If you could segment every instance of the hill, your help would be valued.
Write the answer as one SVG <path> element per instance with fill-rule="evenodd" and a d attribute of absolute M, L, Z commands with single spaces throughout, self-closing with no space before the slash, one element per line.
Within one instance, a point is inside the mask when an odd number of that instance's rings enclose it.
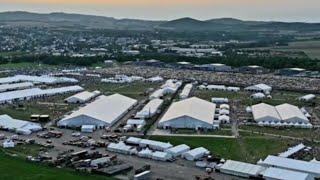
<path fill-rule="evenodd" d="M 31 25 L 35 26 L 64 27 L 66 26 L 71 27 L 81 27 L 87 29 L 100 29 L 123 30 L 144 30 L 151 31 L 155 30 L 178 31 L 208 31 L 212 32 L 217 31 L 232 31 L 236 32 L 241 31 L 303 31 L 320 31 L 320 23 L 314 23 L 292 22 L 294 23 L 284 22 L 246 21 L 232 18 L 226 18 L 212 19 L 204 21 L 194 19 L 187 17 L 169 21 L 155 21 L 132 19 L 117 19 L 110 17 L 88 15 L 76 14 L 58 13 L 42 14 L 18 11 L 16 12 L 4 12 L 0 13 L 0 24 L 7 24 L 19 26 L 26 26 Z"/>

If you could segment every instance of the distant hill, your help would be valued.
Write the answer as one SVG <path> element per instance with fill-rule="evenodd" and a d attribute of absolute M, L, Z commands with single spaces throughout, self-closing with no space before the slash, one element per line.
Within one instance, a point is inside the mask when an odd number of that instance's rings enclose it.
<path fill-rule="evenodd" d="M 203 21 L 198 20 L 187 17 L 170 21 L 154 21 L 130 19 L 117 19 L 110 17 L 88 15 L 76 14 L 58 13 L 42 14 L 18 11 L 16 12 L 4 12 L 0 13 L 0 24 L 6 24 L 24 26 L 31 25 L 35 26 L 64 27 L 66 26 L 71 27 L 80 27 L 88 29 L 103 29 L 126 30 L 145 30 L 149 31 L 156 30 L 179 31 L 281 31 L 279 30 L 288 31 L 320 31 L 320 23 L 308 23 L 296 22 L 292 23 L 284 22 L 274 22 L 252 21 L 244 21 L 232 18 L 222 18 Z"/>

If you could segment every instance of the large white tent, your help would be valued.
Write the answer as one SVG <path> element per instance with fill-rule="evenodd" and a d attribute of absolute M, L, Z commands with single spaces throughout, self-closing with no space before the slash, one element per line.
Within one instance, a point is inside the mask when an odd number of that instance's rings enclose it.
<path fill-rule="evenodd" d="M 267 180 L 313 180 L 313 179 L 309 174 L 305 173 L 288 170 L 277 168 L 269 167 L 271 168 L 268 168 L 264 171 L 261 173 L 264 179 L 265 178 Z"/>
<path fill-rule="evenodd" d="M 188 99 L 173 103 L 168 110 L 160 120 L 158 126 L 158 127 L 167 128 L 171 127 L 172 128 L 188 128 L 193 129 L 202 128 L 206 128 L 210 129 L 213 128 L 213 124 L 216 105 L 210 102 L 200 99 L 196 97 L 193 97 Z"/>
<path fill-rule="evenodd" d="M 277 122 L 281 121 L 281 117 L 279 115 L 275 107 L 264 103 L 259 103 L 261 104 L 253 105 L 252 107 L 252 111 L 254 120 L 257 122 Z"/>
<path fill-rule="evenodd" d="M 276 106 L 276 108 L 282 120 L 283 121 L 287 122 L 300 123 L 309 123 L 309 121 L 308 119 L 302 112 L 298 107 L 290 104 L 284 104 Z"/>
<path fill-rule="evenodd" d="M 310 124 L 308 119 L 298 107 L 290 104 L 284 104 L 276 106 L 272 106 L 264 103 L 259 103 L 261 104 L 254 105 L 252 106 L 252 110 L 253 116 L 255 121 L 262 125 L 266 122 L 273 126 L 288 126 L 303 127 L 308 128 L 306 127 Z"/>
<path fill-rule="evenodd" d="M 162 105 L 163 104 L 163 100 L 161 99 L 153 99 L 151 100 L 145 105 L 141 111 L 137 112 L 136 117 L 137 118 L 149 118 L 154 116 Z"/>
<path fill-rule="evenodd" d="M 0 102 L 1 104 L 10 103 L 14 101 L 18 101 L 27 100 L 34 98 L 57 95 L 57 94 L 61 94 L 73 92 L 78 92 L 83 90 L 83 88 L 79 86 L 66 86 L 68 87 L 63 87 L 48 89 L 44 89 L 36 88 L 20 90 L 6 92 L 0 93 Z"/>
<path fill-rule="evenodd" d="M 188 145 L 182 144 L 181 145 L 175 146 L 171 148 L 166 150 L 165 152 L 169 153 L 170 154 L 174 157 L 176 157 L 180 156 L 185 153 L 189 151 L 190 149 L 190 147 Z"/>
<path fill-rule="evenodd" d="M 73 78 L 62 77 L 46 76 L 48 75 L 39 76 L 21 75 L 17 75 L 15 76 L 3 78 L 0 78 L 0 84 L 14 83 L 21 82 L 29 82 L 46 84 L 50 84 L 65 83 L 76 83 L 79 81 Z"/>
<path fill-rule="evenodd" d="M 111 126 L 124 116 L 127 112 L 137 104 L 137 100 L 118 94 L 112 94 L 114 95 L 107 96 L 101 95 L 94 101 L 81 108 L 67 116 L 58 122 L 58 126 L 67 127 L 79 127 L 83 125 L 94 125 L 99 128 Z"/>
<path fill-rule="evenodd" d="M 29 88 L 33 86 L 34 86 L 34 84 L 30 82 L 22 82 L 22 83 L 6 84 L 1 84 L 0 87 L 0 92 L 3 92 L 13 90 L 24 89 Z"/>
<path fill-rule="evenodd" d="M 202 147 L 198 147 L 198 148 L 193 149 L 182 154 L 182 158 L 183 157 L 188 160 L 191 161 L 197 160 L 205 156 L 205 155 L 209 155 L 211 153 L 208 150 Z"/>
<path fill-rule="evenodd" d="M 263 93 L 268 94 L 272 91 L 272 87 L 268 85 L 264 84 L 255 84 L 257 85 L 253 85 L 245 88 L 246 91 L 255 92 L 259 92 Z"/>
<path fill-rule="evenodd" d="M 299 160 L 298 160 L 287 158 L 276 156 L 269 155 L 265 160 L 257 162 L 259 163 L 257 164 L 267 167 L 272 167 L 300 172 L 309 174 L 312 178 L 320 178 L 320 164 L 316 163 Z"/>
<path fill-rule="evenodd" d="M 180 92 L 180 97 L 181 99 L 185 99 L 189 97 L 190 94 L 193 87 L 193 84 L 191 83 L 187 84 L 186 84 L 183 89 L 181 93 Z"/>
<path fill-rule="evenodd" d="M 42 128 L 40 124 L 26 121 L 15 119 L 7 115 L 0 115 L 0 126 L 2 129 L 6 129 L 10 131 L 13 131 L 17 133 L 27 135 L 33 133 L 31 132 L 36 132 L 42 130 Z"/>
<path fill-rule="evenodd" d="M 259 165 L 256 165 L 242 162 L 230 160 L 227 160 L 219 169 L 220 171 L 224 173 L 247 178 L 252 177 L 257 177 L 261 171 L 262 172 L 266 168 Z"/>
<path fill-rule="evenodd" d="M 81 92 L 72 96 L 71 96 L 64 100 L 69 103 L 84 103 L 92 99 L 98 95 L 99 95 L 98 93 L 94 92 L 82 91 L 84 92 Z"/>

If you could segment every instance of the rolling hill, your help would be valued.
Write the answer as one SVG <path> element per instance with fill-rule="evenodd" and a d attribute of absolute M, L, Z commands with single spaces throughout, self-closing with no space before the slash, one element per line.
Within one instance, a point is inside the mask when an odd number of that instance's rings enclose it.
<path fill-rule="evenodd" d="M 82 27 L 88 29 L 101 29 L 124 30 L 142 30 L 151 31 L 155 30 L 178 31 L 252 31 L 320 31 L 320 23 L 311 23 L 295 22 L 291 23 L 287 22 L 271 22 L 257 21 L 247 21 L 231 18 L 226 18 L 212 19 L 204 21 L 194 19 L 187 17 L 169 21 L 155 21 L 131 19 L 117 19 L 110 17 L 88 15 L 76 14 L 58 13 L 42 14 L 18 11 L 16 12 L 4 12 L 0 13 L 0 24 L 6 24 L 19 26 L 30 25 L 56 27 L 64 26 L 75 27 Z"/>

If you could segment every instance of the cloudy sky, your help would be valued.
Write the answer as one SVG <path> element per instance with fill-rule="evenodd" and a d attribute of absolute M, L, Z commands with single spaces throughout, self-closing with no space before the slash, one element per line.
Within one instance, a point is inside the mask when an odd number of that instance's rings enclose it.
<path fill-rule="evenodd" d="M 43 13 L 54 12 L 58 12 L 77 13 L 99 15 L 120 18 L 151 19 L 154 20 L 169 20 L 184 17 L 191 17 L 203 20 L 207 19 L 225 17 L 232 17 L 247 20 L 261 20 L 294 21 L 320 22 L 320 0 L 0 0 L 0 11 L 27 11 Z"/>

